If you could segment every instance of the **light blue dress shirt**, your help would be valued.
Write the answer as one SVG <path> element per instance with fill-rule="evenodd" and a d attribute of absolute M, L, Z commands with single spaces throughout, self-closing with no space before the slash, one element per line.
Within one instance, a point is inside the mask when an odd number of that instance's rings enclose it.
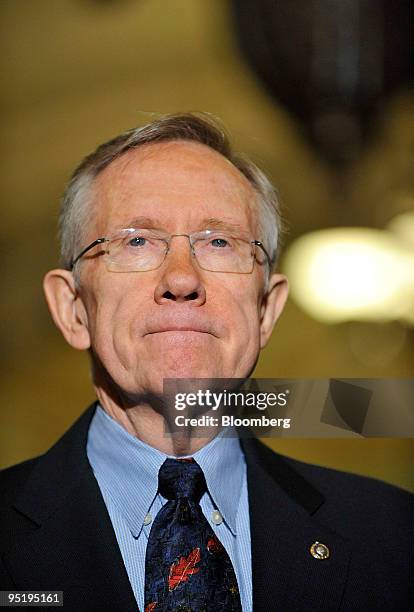
<path fill-rule="evenodd" d="M 124 563 L 139 609 L 144 612 L 144 588 L 146 547 L 153 520 L 166 500 L 157 492 L 159 469 L 168 456 L 131 435 L 98 406 L 89 429 L 87 448 L 87 455 L 98 483 L 111 520 Z M 208 490 L 203 496 L 200 503 L 204 515 L 228 553 L 234 567 L 239 587 L 243 612 L 252 612 L 252 584 L 250 531 L 246 468 L 244 457 L 237 437 L 228 437 L 222 432 L 204 447 L 192 455 L 204 472 Z"/>

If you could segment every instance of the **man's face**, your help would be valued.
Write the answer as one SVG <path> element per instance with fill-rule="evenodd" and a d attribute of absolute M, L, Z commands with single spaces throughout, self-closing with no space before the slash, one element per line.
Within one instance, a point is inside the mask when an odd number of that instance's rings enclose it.
<path fill-rule="evenodd" d="M 80 265 L 80 298 L 84 306 L 91 348 L 111 378 L 128 397 L 145 392 L 161 392 L 163 378 L 220 378 L 243 377 L 249 374 L 257 359 L 261 342 L 260 328 L 263 291 L 266 271 L 265 266 L 256 263 L 251 274 L 225 273 L 206 271 L 200 268 L 190 251 L 188 237 L 174 237 L 165 261 L 158 269 L 144 272 L 111 272 L 107 270 L 102 257 L 84 258 Z M 228 160 L 206 146 L 190 142 L 176 141 L 167 143 L 153 144 L 128 152 L 108 166 L 96 179 L 93 194 L 94 221 L 88 230 L 85 244 L 99 236 L 110 236 L 120 229 L 133 226 L 159 229 L 172 234 L 186 234 L 205 229 L 214 229 L 218 222 L 224 223 L 238 235 L 259 240 L 255 194 L 249 182 Z"/>

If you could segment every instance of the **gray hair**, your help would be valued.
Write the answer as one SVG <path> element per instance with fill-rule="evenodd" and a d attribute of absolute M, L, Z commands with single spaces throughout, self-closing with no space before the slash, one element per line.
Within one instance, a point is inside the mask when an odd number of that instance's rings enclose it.
<path fill-rule="evenodd" d="M 262 171 L 253 163 L 245 157 L 233 151 L 228 136 L 220 123 L 206 113 L 167 114 L 144 126 L 128 130 L 99 146 L 94 152 L 87 156 L 75 170 L 64 193 L 59 220 L 59 232 L 61 247 L 61 266 L 70 271 L 73 258 L 85 247 L 83 243 L 84 229 L 91 220 L 92 212 L 90 202 L 94 178 L 113 161 L 130 150 L 147 144 L 179 140 L 193 141 L 207 146 L 224 156 L 248 179 L 258 196 L 260 237 L 271 259 L 270 270 L 276 263 L 282 230 L 282 222 L 277 194 L 275 189 Z"/>

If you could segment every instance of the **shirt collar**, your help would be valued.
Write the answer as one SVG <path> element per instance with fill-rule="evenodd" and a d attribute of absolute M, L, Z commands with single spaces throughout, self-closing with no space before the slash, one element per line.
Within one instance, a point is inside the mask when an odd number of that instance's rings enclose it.
<path fill-rule="evenodd" d="M 106 494 L 124 517 L 134 537 L 138 537 L 141 531 L 144 519 L 157 494 L 159 469 L 168 456 L 130 434 L 98 405 L 89 429 L 87 448 L 88 459 L 101 488 L 105 489 Z M 229 436 L 227 431 L 222 431 L 205 446 L 192 455 L 204 472 L 208 490 L 214 502 L 233 534 L 236 534 L 236 519 L 245 468 L 244 457 L 236 434 Z"/>
<path fill-rule="evenodd" d="M 245 461 L 236 432 L 229 428 L 222 431 L 212 440 L 208 444 L 192 455 L 204 472 L 208 490 L 214 502 L 233 534 L 236 534 L 236 520 L 245 469 Z"/>

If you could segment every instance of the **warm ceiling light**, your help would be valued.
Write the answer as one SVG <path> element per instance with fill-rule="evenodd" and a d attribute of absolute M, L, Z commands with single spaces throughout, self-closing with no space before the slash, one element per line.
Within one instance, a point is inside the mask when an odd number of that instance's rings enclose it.
<path fill-rule="evenodd" d="M 334 228 L 315 232 L 301 237 L 290 246 L 284 260 L 283 268 L 290 280 L 292 296 L 304 310 L 316 319 L 334 322 L 349 320 L 390 320 L 404 318 L 409 320 L 414 308 L 414 254 L 401 247 L 392 234 L 381 230 L 358 228 Z"/>
<path fill-rule="evenodd" d="M 408 212 L 402 213 L 393 218 L 387 226 L 386 229 L 391 232 L 402 240 L 405 246 L 410 249 L 413 249 L 414 253 L 414 210 Z M 414 207 L 414 201 L 413 204 Z"/>

